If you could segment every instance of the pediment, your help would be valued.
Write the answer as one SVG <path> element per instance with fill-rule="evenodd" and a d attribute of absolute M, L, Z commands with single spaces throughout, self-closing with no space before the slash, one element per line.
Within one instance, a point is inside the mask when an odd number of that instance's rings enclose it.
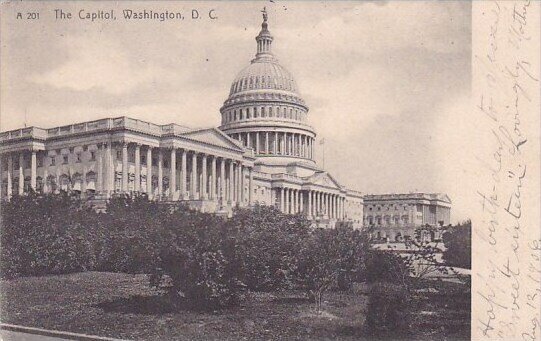
<path fill-rule="evenodd" d="M 310 184 L 322 186 L 326 187 L 330 187 L 338 189 L 340 189 L 343 187 L 328 173 L 324 172 L 320 172 L 315 174 L 307 180 Z"/>
<path fill-rule="evenodd" d="M 185 133 L 181 134 L 181 136 L 204 143 L 224 148 L 237 150 L 238 151 L 243 151 L 243 149 L 238 142 L 232 139 L 228 136 L 222 132 L 215 128 L 209 128 L 207 129 L 203 129 L 190 131 Z"/>

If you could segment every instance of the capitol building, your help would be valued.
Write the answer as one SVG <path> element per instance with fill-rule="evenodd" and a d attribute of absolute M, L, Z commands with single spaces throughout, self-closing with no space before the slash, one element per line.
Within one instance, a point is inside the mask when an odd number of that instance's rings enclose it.
<path fill-rule="evenodd" d="M 29 127 L 0 133 L 1 185 L 1 196 L 7 198 L 33 189 L 39 192 L 78 191 L 84 197 L 96 200 L 105 200 L 116 193 L 144 192 L 153 200 L 185 202 L 195 209 L 205 212 L 226 212 L 230 215 L 234 206 L 247 207 L 258 204 L 274 206 L 287 214 L 304 214 L 318 226 L 335 226 L 337 222 L 346 221 L 358 227 L 363 223 L 363 194 L 345 187 L 317 164 L 314 158 L 316 132 L 309 122 L 309 109 L 302 97 L 293 76 L 279 63 L 272 50 L 273 37 L 268 29 L 267 17 L 265 12 L 261 30 L 256 38 L 257 49 L 254 59 L 236 76 L 231 85 L 229 95 L 220 110 L 221 124 L 218 128 L 194 129 L 175 124 L 158 125 L 128 117 L 116 117 L 52 128 Z"/>

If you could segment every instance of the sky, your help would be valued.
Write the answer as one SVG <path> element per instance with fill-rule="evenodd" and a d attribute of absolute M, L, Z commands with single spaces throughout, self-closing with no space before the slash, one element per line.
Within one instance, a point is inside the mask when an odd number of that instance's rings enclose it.
<path fill-rule="evenodd" d="M 327 2 L 305 1 L 286 2 L 275 0 L 271 2 L 91 2 L 3 3 L 1 27 L 0 130 L 5 131 L 27 126 L 51 127 L 108 117 L 128 116 L 160 124 L 173 123 L 193 127 L 219 126 L 220 120 L 219 109 L 226 98 L 235 75 L 255 56 L 256 46 L 255 37 L 260 30 L 262 6 L 267 6 L 269 29 L 274 37 L 273 50 L 280 62 L 292 73 L 309 108 L 309 120 L 317 132 L 317 140 L 325 138 L 325 145 L 317 145 L 317 161 L 323 167 L 323 149 L 326 169 L 342 184 L 368 194 L 384 193 L 433 192 L 447 193 L 453 201 L 452 218 L 454 222 L 468 218 L 472 203 L 466 200 L 468 167 L 471 161 L 467 153 L 469 142 L 463 140 L 464 132 L 473 128 L 468 125 L 471 87 L 471 4 L 466 1 Z M 187 19 L 161 22 L 152 20 L 128 21 L 123 19 L 123 9 L 183 12 Z M 80 20 L 79 13 L 115 10 L 116 20 Z M 72 19 L 56 20 L 54 8 L 72 13 Z M 16 19 L 18 13 L 39 12 L 38 20 Z M 201 19 L 189 19 L 194 8 L 200 13 Z M 211 20 L 207 15 L 212 8 L 217 19 Z"/>

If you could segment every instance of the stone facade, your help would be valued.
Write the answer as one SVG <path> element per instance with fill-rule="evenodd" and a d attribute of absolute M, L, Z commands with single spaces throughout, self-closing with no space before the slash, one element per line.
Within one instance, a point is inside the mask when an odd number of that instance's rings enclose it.
<path fill-rule="evenodd" d="M 364 225 L 374 228 L 372 233 L 374 238 L 382 241 L 401 242 L 409 238 L 414 237 L 414 232 L 416 228 L 423 226 L 440 227 L 450 225 L 450 216 L 451 200 L 447 195 L 436 193 L 411 193 L 409 194 L 396 194 L 368 195 L 364 196 Z M 441 238 L 438 232 L 435 232 L 430 237 L 432 240 Z"/>
<path fill-rule="evenodd" d="M 30 188 L 45 192 L 68 190 L 80 192 L 82 196 L 97 199 L 106 199 L 115 193 L 142 192 L 154 200 L 183 201 L 205 212 L 231 212 L 233 206 L 271 205 L 288 214 L 304 214 L 318 226 L 331 227 L 339 221 L 347 221 L 360 228 L 363 218 L 363 197 L 361 193 L 346 188 L 315 163 L 314 155 L 315 130 L 308 124 L 308 109 L 291 74 L 280 65 L 271 50 L 272 39 L 265 16 L 261 31 L 257 37 L 257 54 L 249 66 L 242 70 L 232 83 L 230 93 L 221 109 L 222 125 L 218 128 L 200 129 L 196 130 L 174 124 L 158 125 L 127 117 L 110 118 L 47 129 L 32 127 L 0 133 L 1 196 L 8 199 L 13 195 L 27 192 Z"/>

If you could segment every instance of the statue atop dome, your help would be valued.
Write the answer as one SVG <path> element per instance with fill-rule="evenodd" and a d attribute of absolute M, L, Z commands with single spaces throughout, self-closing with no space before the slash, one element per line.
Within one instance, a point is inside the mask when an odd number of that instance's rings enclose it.
<path fill-rule="evenodd" d="M 265 5 L 262 11 L 261 11 L 263 15 L 263 21 L 266 22 L 267 22 L 268 16 L 266 9 L 266 7 Z"/>

